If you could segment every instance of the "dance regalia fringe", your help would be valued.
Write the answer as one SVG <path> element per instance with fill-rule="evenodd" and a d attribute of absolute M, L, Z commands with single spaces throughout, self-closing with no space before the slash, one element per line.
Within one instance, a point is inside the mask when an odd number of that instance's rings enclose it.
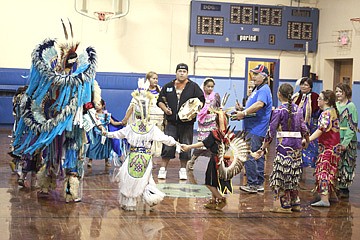
<path fill-rule="evenodd" d="M 137 120 L 137 121 L 125 127 L 118 131 L 106 133 L 108 137 L 122 139 L 127 138 L 130 145 L 131 146 L 129 154 L 127 154 L 124 164 L 120 168 L 117 181 L 119 181 L 119 202 L 122 208 L 126 210 L 135 210 L 138 202 L 143 201 L 152 206 L 160 202 L 165 195 L 157 189 L 152 176 L 152 168 L 153 166 L 151 150 L 151 144 L 155 139 L 163 144 L 172 146 L 176 144 L 176 142 L 172 137 L 165 135 L 156 125 L 141 122 L 141 120 Z M 148 194 L 150 190 L 153 194 Z"/>
<path fill-rule="evenodd" d="M 336 182 L 337 166 L 340 158 L 339 155 L 339 151 L 335 149 L 336 147 L 333 150 L 329 149 L 327 149 L 319 155 L 319 159 L 317 163 L 315 171 L 316 183 L 316 190 L 324 195 L 329 193 L 329 191 L 334 191 L 335 189 Z M 325 182 L 329 183 L 326 185 L 322 184 Z"/>
<path fill-rule="evenodd" d="M 88 47 L 84 53 L 80 54 L 77 61 L 68 75 L 64 75 L 56 72 L 55 67 L 57 63 L 58 55 L 55 45 L 55 40 L 51 39 L 46 39 L 33 50 L 32 57 L 32 66 L 30 70 L 28 81 L 28 87 L 21 105 L 22 113 L 16 132 L 16 137 L 13 144 L 14 148 L 14 154 L 18 155 L 27 154 L 32 154 L 38 150 L 46 150 L 46 161 L 53 157 L 60 161 L 63 149 L 61 140 L 65 137 L 65 154 L 66 158 L 64 166 L 67 168 L 74 168 L 76 165 L 78 151 L 82 146 L 82 133 L 81 124 L 82 120 L 76 119 L 82 116 L 82 106 L 87 102 L 91 101 L 91 90 L 95 76 L 96 60 L 96 52 L 92 47 Z"/>
<path fill-rule="evenodd" d="M 343 188 L 348 188 L 352 184 L 355 174 L 356 163 L 357 153 L 357 137 L 356 132 L 359 132 L 358 125 L 358 115 L 356 107 L 354 103 L 350 101 L 345 105 L 341 105 L 337 101 L 337 108 L 340 114 L 340 131 L 341 143 L 346 149 L 341 154 L 341 158 L 338 165 L 338 176 L 337 174 L 338 187 Z"/>
<path fill-rule="evenodd" d="M 337 116 L 336 110 L 333 108 L 323 110 L 319 119 L 319 129 L 323 132 L 319 138 L 319 154 L 317 164 L 316 162 L 315 175 L 316 183 L 315 190 L 324 195 L 326 195 L 335 190 L 336 184 L 336 180 L 338 165 L 340 158 L 340 135 L 339 120 Z"/>
<path fill-rule="evenodd" d="M 277 153 L 273 165 L 273 169 L 270 175 L 270 187 L 277 191 L 277 192 L 287 190 L 297 190 L 299 183 L 302 171 L 301 149 L 294 149 L 290 147 L 282 146 L 280 143 L 277 147 Z"/>

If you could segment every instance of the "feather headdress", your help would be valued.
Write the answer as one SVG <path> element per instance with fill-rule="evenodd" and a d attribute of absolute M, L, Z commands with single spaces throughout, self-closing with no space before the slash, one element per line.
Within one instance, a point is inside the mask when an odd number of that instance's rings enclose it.
<path fill-rule="evenodd" d="M 141 119 L 142 120 L 148 121 L 150 116 L 149 112 L 150 110 L 150 100 L 155 96 L 150 92 L 148 90 L 150 84 L 149 81 L 143 78 L 139 78 L 138 81 L 138 89 L 134 90 L 131 95 L 137 103 L 135 107 L 134 112 L 136 117 Z"/>
<path fill-rule="evenodd" d="M 230 95 L 226 93 L 225 94 L 222 99 L 220 108 L 216 109 L 210 107 L 211 111 L 217 114 L 217 119 L 218 129 L 214 130 L 215 135 L 219 142 L 218 156 L 219 162 L 218 161 L 219 169 L 219 178 L 226 180 L 229 180 L 236 175 L 239 174 L 243 167 L 243 162 L 247 161 L 247 156 L 250 150 L 250 148 L 244 132 L 234 133 L 235 127 L 231 130 L 229 125 L 228 127 L 228 119 L 229 117 L 228 112 L 233 108 L 223 109 Z"/>
<path fill-rule="evenodd" d="M 73 43 L 75 42 L 73 40 L 74 36 L 71 22 L 68 19 L 69 23 L 70 30 L 71 36 L 71 40 L 70 42 L 67 30 L 67 29 L 62 19 L 61 20 L 64 32 L 66 42 L 62 43 L 58 43 L 59 51 L 60 56 L 59 57 L 56 68 L 55 69 L 56 72 L 61 73 L 65 71 L 65 69 L 71 69 L 73 65 L 74 65 L 78 58 L 76 51 L 80 43 L 78 42 Z"/>

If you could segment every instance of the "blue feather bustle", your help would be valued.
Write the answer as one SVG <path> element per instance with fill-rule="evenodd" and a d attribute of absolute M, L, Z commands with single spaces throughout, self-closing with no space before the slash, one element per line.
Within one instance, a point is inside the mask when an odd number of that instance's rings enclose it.
<path fill-rule="evenodd" d="M 47 174 L 54 173 L 62 173 L 62 166 L 66 171 L 75 172 L 83 172 L 82 166 L 79 162 L 81 158 L 80 153 L 84 145 L 83 141 L 85 133 L 84 130 L 77 125 L 73 125 L 74 119 L 77 112 L 86 103 L 91 101 L 91 92 L 96 72 L 96 51 L 90 46 L 80 55 L 72 66 L 69 72 L 61 71 L 57 71 L 59 55 L 55 45 L 58 43 L 53 39 L 46 39 L 36 47 L 32 54 L 32 64 L 28 79 L 28 87 L 24 96 L 21 111 L 21 117 L 18 123 L 13 144 L 14 149 L 13 154 L 20 156 L 27 154 L 34 155 L 35 153 L 42 152 L 43 158 L 43 162 L 46 166 Z"/>

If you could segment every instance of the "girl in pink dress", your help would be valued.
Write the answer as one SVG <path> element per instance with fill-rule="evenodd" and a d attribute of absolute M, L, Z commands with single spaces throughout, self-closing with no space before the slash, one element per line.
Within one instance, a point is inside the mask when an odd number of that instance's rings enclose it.
<path fill-rule="evenodd" d="M 318 99 L 318 106 L 323 111 L 320 116 L 318 122 L 318 129 L 311 135 L 309 140 L 312 141 L 318 138 L 319 148 L 319 155 L 316 164 L 315 174 L 316 180 L 316 184 L 315 188 L 318 192 L 320 194 L 321 200 L 310 204 L 314 207 L 330 207 L 329 197 L 335 190 L 337 169 L 340 156 L 340 139 L 339 114 L 336 105 L 336 96 L 334 92 L 330 90 L 326 90 L 321 92 Z"/>
<path fill-rule="evenodd" d="M 216 117 L 216 113 L 209 113 L 209 107 L 216 108 L 220 108 L 220 95 L 214 92 L 215 82 L 213 78 L 205 78 L 203 84 L 203 90 L 205 98 L 205 102 L 204 106 L 198 114 L 197 116 L 198 124 L 198 128 L 197 130 L 198 134 L 197 138 L 198 142 L 202 142 L 210 133 L 212 130 L 216 129 L 216 124 L 215 119 Z M 196 160 L 200 156 L 204 156 L 211 157 L 211 152 L 204 147 L 203 148 L 195 149 L 193 152 L 192 158 L 188 161 L 187 166 L 188 170 L 193 170 L 193 166 Z"/>

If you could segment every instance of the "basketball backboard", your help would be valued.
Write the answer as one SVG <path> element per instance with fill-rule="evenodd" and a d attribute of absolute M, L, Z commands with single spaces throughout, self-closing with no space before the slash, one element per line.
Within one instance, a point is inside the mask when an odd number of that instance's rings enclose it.
<path fill-rule="evenodd" d="M 130 0 L 75 0 L 75 10 L 82 15 L 96 20 L 102 21 L 106 21 L 117 18 L 120 18 L 128 14 L 129 8 Z"/>

